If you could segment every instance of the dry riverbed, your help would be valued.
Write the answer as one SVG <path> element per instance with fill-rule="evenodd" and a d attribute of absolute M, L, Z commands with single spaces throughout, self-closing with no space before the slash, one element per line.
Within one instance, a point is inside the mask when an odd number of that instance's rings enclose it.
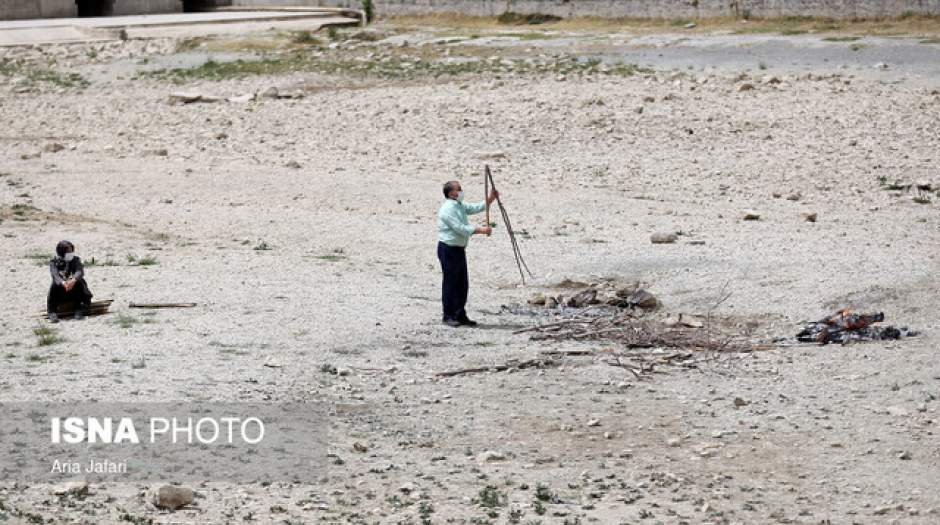
<path fill-rule="evenodd" d="M 0 234 L 7 307 L 0 321 L 0 397 L 5 401 L 47 400 L 320 402 L 329 405 L 330 468 L 314 484 L 197 482 L 195 503 L 174 512 L 154 508 L 150 494 L 162 484 L 107 483 L 61 495 L 49 484 L 2 484 L 0 515 L 16 521 L 88 523 L 766 523 L 936 523 L 940 518 L 938 320 L 940 80 L 920 51 L 937 45 L 910 37 L 911 60 L 891 60 L 894 42 L 825 40 L 826 35 L 786 37 L 792 56 L 809 56 L 817 46 L 842 46 L 836 53 L 853 57 L 852 45 L 868 45 L 883 54 L 844 69 L 841 62 L 783 63 L 721 59 L 728 35 L 691 45 L 666 36 L 593 32 L 530 35 L 384 25 L 329 34 L 274 33 L 182 42 L 167 40 L 5 49 L 0 56 Z M 552 318 L 511 313 L 501 306 L 524 304 L 534 292 L 556 293 L 562 281 L 642 283 L 662 304 L 651 318 L 711 312 L 759 350 L 702 354 L 693 366 L 663 366 L 639 377 L 608 361 L 624 349 L 602 342 L 536 342 L 517 330 Z M 442 181 L 460 179 L 470 198 L 482 195 L 482 164 L 490 163 L 535 280 L 522 288 L 503 225 L 470 245 L 471 313 L 484 327 L 454 330 L 439 324 L 439 271 L 435 255 L 435 218 Z M 38 331 L 48 280 L 45 259 L 63 237 L 76 242 L 97 299 L 114 299 L 113 314 Z M 911 339 L 840 346 L 766 345 L 833 310 L 848 307 L 885 313 L 886 322 L 921 331 Z M 530 360 L 547 351 L 590 351 L 553 365 L 445 377 L 438 372 Z M 129 302 L 198 302 L 194 309 L 131 310 Z M 660 49 L 670 57 L 631 60 L 642 49 Z M 673 243 L 650 243 L 656 234 L 678 233 Z"/>

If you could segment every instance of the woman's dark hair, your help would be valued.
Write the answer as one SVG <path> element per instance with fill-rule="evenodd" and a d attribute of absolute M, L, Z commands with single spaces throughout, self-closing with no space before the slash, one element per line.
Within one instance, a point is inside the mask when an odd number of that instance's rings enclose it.
<path fill-rule="evenodd" d="M 66 253 L 74 251 L 74 245 L 70 241 L 64 240 L 58 243 L 56 247 L 56 254 L 60 257 L 64 257 Z"/>
<path fill-rule="evenodd" d="M 454 190 L 457 185 L 457 181 L 447 181 L 443 186 L 443 193 L 445 197 L 445 198 L 449 198 L 449 193 Z"/>

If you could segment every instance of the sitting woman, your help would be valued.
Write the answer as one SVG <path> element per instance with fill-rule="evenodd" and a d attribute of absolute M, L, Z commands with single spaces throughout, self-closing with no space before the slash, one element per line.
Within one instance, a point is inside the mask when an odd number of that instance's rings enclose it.
<path fill-rule="evenodd" d="M 75 246 L 70 241 L 60 241 L 56 247 L 56 256 L 50 261 L 50 272 L 53 281 L 48 294 L 47 305 L 48 318 L 53 323 L 58 322 L 58 311 L 60 306 L 70 306 L 74 308 L 76 321 L 83 319 L 91 302 L 92 295 L 84 279 L 84 270 L 81 260 L 75 253 Z"/>

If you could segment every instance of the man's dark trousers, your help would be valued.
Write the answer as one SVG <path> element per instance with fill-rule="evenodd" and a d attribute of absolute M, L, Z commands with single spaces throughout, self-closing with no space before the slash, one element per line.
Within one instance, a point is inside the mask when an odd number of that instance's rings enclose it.
<path fill-rule="evenodd" d="M 92 295 L 83 279 L 79 279 L 75 284 L 71 291 L 66 291 L 62 285 L 51 284 L 47 298 L 47 313 L 57 313 L 59 305 L 66 303 L 73 303 L 75 308 L 87 308 L 90 304 Z"/>
<path fill-rule="evenodd" d="M 439 241 L 437 251 L 443 274 L 442 292 L 443 320 L 458 320 L 467 316 L 464 308 L 467 301 L 469 285 L 465 248 L 455 246 L 451 246 Z"/>

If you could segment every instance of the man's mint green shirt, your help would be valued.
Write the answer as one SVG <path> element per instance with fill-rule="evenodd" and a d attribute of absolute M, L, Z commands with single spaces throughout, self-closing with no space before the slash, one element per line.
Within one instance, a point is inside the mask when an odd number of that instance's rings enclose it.
<path fill-rule="evenodd" d="M 468 216 L 482 212 L 485 208 L 485 202 L 471 203 L 463 203 L 454 199 L 446 199 L 440 208 L 438 215 L 438 240 L 449 246 L 466 247 L 470 237 L 474 232 L 476 228 L 469 223 Z"/>

